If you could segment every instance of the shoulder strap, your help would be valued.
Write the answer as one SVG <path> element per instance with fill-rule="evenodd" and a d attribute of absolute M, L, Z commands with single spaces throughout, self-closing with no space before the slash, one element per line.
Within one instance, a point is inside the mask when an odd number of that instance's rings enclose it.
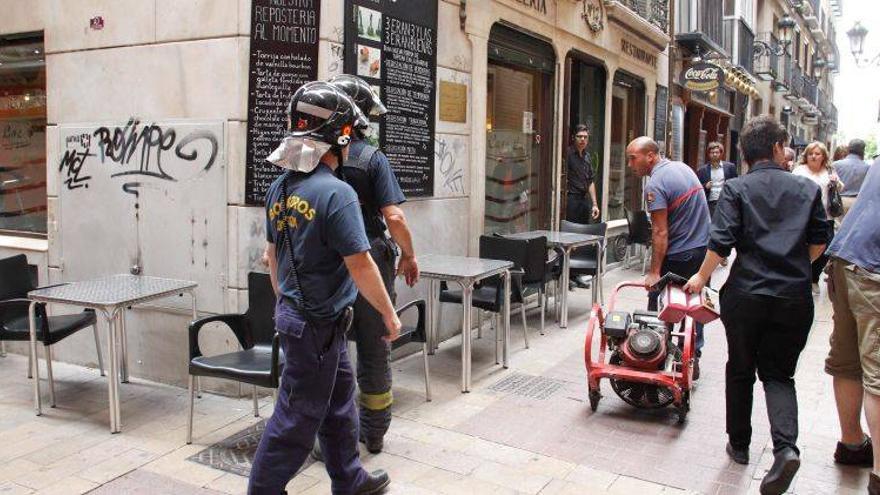
<path fill-rule="evenodd" d="M 288 183 L 292 172 L 287 172 L 282 183 L 282 208 L 284 215 L 284 227 L 282 231 L 283 240 L 284 244 L 288 251 L 290 270 L 292 271 L 294 287 L 300 295 L 300 301 L 291 298 L 291 300 L 297 310 L 304 316 L 306 316 L 306 296 L 303 290 L 296 267 L 296 263 L 293 251 L 292 242 L 292 237 L 289 229 L 287 204 L 288 192 Z"/>

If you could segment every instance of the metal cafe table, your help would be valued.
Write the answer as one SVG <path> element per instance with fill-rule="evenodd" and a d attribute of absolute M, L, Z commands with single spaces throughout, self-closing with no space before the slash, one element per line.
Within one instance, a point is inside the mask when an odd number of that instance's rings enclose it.
<path fill-rule="evenodd" d="M 433 352 L 439 342 L 439 324 L 435 325 L 435 317 L 439 300 L 439 281 L 457 282 L 462 288 L 462 303 L 463 307 L 462 326 L 462 373 L 461 384 L 463 393 L 471 391 L 471 356 L 472 296 L 475 283 L 492 276 L 499 275 L 503 277 L 504 305 L 504 317 L 502 345 L 503 367 L 508 368 L 508 357 L 510 318 L 510 270 L 514 264 L 508 261 L 459 256 L 426 254 L 419 257 L 420 276 L 430 280 L 429 296 L 427 300 L 428 308 L 428 348 Z"/>
<path fill-rule="evenodd" d="M 590 245 L 597 245 L 597 274 L 592 284 L 592 305 L 597 303 L 599 282 L 603 274 L 602 263 L 604 256 L 604 236 L 555 231 L 543 230 L 530 231 L 512 234 L 507 234 L 503 236 L 512 239 L 529 239 L 543 236 L 546 237 L 548 246 L 561 248 L 563 252 L 563 262 L 561 280 L 561 312 L 559 323 L 561 328 L 567 328 L 568 312 L 568 296 L 570 256 L 572 250 L 579 247 Z"/>
<path fill-rule="evenodd" d="M 128 382 L 127 341 L 125 327 L 125 311 L 132 306 L 171 296 L 187 293 L 191 296 L 193 319 L 197 319 L 197 305 L 194 290 L 197 286 L 195 282 L 126 274 L 105 277 L 91 280 L 75 282 L 34 290 L 28 293 L 28 298 L 32 301 L 29 307 L 30 340 L 31 352 L 35 357 L 32 361 L 32 366 L 35 408 L 36 414 L 41 416 L 41 398 L 39 384 L 39 370 L 36 348 L 35 308 L 37 303 L 54 303 L 79 306 L 93 309 L 103 315 L 108 324 L 108 346 L 110 361 L 110 370 L 108 376 L 110 427 L 111 434 L 121 432 L 121 418 L 118 386 L 120 378 L 122 382 Z M 117 356 L 117 337 L 121 340 L 121 356 Z M 54 406 L 54 397 L 50 398 Z"/>

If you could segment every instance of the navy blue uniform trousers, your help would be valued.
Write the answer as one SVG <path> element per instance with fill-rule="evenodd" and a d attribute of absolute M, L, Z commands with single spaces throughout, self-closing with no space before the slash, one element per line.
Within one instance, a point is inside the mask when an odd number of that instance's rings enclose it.
<path fill-rule="evenodd" d="M 302 466 L 312 449 L 317 434 L 325 459 L 325 466 L 331 478 L 333 494 L 351 494 L 368 477 L 360 462 L 358 448 L 358 414 L 354 398 L 355 380 L 347 353 L 345 330 L 332 321 L 307 323 L 300 314 L 281 298 L 276 308 L 275 322 L 284 354 L 284 367 L 280 389 L 273 414 L 268 421 L 254 459 L 248 490 L 249 494 L 281 494 L 290 480 Z"/>

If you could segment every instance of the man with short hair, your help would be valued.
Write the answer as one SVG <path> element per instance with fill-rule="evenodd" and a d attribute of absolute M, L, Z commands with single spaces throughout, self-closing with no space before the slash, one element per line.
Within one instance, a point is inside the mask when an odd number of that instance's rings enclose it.
<path fill-rule="evenodd" d="M 851 209 L 862 187 L 864 181 L 869 169 L 869 165 L 864 161 L 865 143 L 862 139 L 852 139 L 848 146 L 848 154 L 844 159 L 833 162 L 833 169 L 845 186 L 840 192 L 841 197 L 844 209 L 844 216 Z"/>
<path fill-rule="evenodd" d="M 731 162 L 723 161 L 724 148 L 722 144 L 718 142 L 712 142 L 707 147 L 709 162 L 700 167 L 697 171 L 697 175 L 700 182 L 704 186 L 710 213 L 710 219 L 714 214 L 715 208 L 721 193 L 725 181 L 734 178 L 738 176 L 735 165 Z M 727 263 L 725 258 L 721 264 L 726 267 Z"/>
<path fill-rule="evenodd" d="M 689 277 L 698 271 L 706 251 L 710 222 L 709 212 L 703 188 L 693 170 L 686 164 L 660 157 L 658 143 L 644 135 L 630 142 L 626 149 L 628 165 L 638 177 L 649 176 L 645 189 L 645 197 L 652 224 L 652 253 L 651 268 L 643 284 L 651 290 L 665 273 L 672 272 L 683 277 Z M 702 324 L 697 324 L 696 359 L 694 363 L 694 380 L 700 377 L 699 359 L 704 342 Z M 648 310 L 657 310 L 658 291 L 650 290 L 649 295 Z"/>
<path fill-rule="evenodd" d="M 861 412 L 864 407 L 869 430 L 874 439 L 880 437 L 880 354 L 876 351 L 880 337 L 880 166 L 877 160 L 870 168 L 857 199 L 828 249 L 831 260 L 831 272 L 828 282 L 829 295 L 832 299 L 834 324 L 825 370 L 833 376 L 834 390 L 841 430 L 841 437 L 834 454 L 834 460 L 839 464 L 873 467 L 868 486 L 869 494 L 880 495 L 880 459 L 873 455 L 871 438 L 865 435 L 861 425 Z"/>
<path fill-rule="evenodd" d="M 577 223 L 586 224 L 599 218 L 600 212 L 598 205 L 592 165 L 588 150 L 589 132 L 586 125 L 580 124 L 575 127 L 573 146 L 569 147 L 566 157 L 566 164 L 567 186 L 566 220 Z"/>
<path fill-rule="evenodd" d="M 718 142 L 711 142 L 707 147 L 707 153 L 709 162 L 700 167 L 697 171 L 697 175 L 700 182 L 704 186 L 710 212 L 710 216 L 714 213 L 714 209 L 719 197 L 725 181 L 734 178 L 738 176 L 735 165 L 733 163 L 723 160 L 724 150 L 724 146 Z"/>
<path fill-rule="evenodd" d="M 726 427 L 729 439 L 726 451 L 735 463 L 748 464 L 752 432 L 751 422 L 754 384 L 756 371 L 764 386 L 775 460 L 761 484 L 760 494 L 782 494 L 787 490 L 800 465 L 799 452 L 796 445 L 798 433 L 798 407 L 793 377 L 799 356 L 806 343 L 813 320 L 814 308 L 811 290 L 811 264 L 824 250 L 829 235 L 819 188 L 812 180 L 781 171 L 788 134 L 775 118 L 766 115 L 750 119 L 740 134 L 740 144 L 745 160 L 752 165 L 748 173 L 725 183 L 711 228 L 708 251 L 700 269 L 688 282 L 685 289 L 693 293 L 700 292 L 723 257 L 736 247 L 738 254 L 720 296 L 721 319 L 725 327 L 728 346 L 728 360 L 726 366 Z"/>

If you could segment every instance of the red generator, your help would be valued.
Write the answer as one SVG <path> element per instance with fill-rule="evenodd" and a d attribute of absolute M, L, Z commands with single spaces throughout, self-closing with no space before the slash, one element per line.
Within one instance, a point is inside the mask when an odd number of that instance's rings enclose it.
<path fill-rule="evenodd" d="M 667 274 L 658 284 L 660 295 L 658 312 L 642 311 L 627 312 L 614 310 L 619 292 L 624 289 L 646 290 L 642 282 L 632 281 L 618 284 L 609 298 L 607 313 L 598 304 L 594 305 L 586 332 L 584 352 L 591 410 L 596 411 L 601 397 L 600 380 L 607 377 L 616 394 L 627 403 L 637 408 L 654 409 L 672 405 L 677 409 L 679 425 L 685 422 L 689 407 L 696 339 L 695 320 L 705 324 L 717 318 L 718 314 L 707 294 L 686 294 L 682 288 L 686 280 L 673 274 Z M 598 333 L 598 353 L 594 353 L 594 336 Z"/>

